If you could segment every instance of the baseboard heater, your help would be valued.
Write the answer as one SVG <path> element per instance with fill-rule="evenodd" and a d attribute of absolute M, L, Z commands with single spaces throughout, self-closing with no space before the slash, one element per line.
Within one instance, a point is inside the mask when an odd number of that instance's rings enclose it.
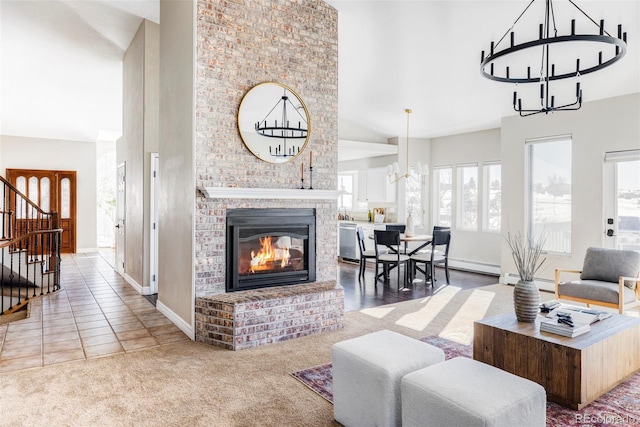
<path fill-rule="evenodd" d="M 449 258 L 449 267 L 453 269 L 487 274 L 499 276 L 500 274 L 500 266 L 491 264 Z"/>
<path fill-rule="evenodd" d="M 542 291 L 551 292 L 555 293 L 555 282 L 548 279 L 544 279 L 538 278 L 534 280 L 534 281 L 538 287 L 538 289 Z M 505 273 L 501 278 L 500 283 L 511 285 L 515 285 L 520 279 L 520 275 L 513 273 Z"/>

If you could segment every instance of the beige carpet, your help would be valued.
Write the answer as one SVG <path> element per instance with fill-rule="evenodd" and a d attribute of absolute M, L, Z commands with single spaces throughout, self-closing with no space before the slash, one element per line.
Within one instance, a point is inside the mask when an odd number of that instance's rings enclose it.
<path fill-rule="evenodd" d="M 466 343 L 471 341 L 473 320 L 512 310 L 512 288 L 501 284 L 463 291 L 453 286 L 446 287 L 435 296 L 356 312 L 347 313 L 343 330 L 235 352 L 193 342 L 179 343 L 132 353 L 44 367 L 15 373 L 0 374 L 0 426 L 333 426 L 333 406 L 289 375 L 293 371 L 329 362 L 332 343 L 381 329 L 391 329 L 415 338 L 438 333 L 446 338 Z M 552 298 L 551 294 L 542 293 L 542 299 Z"/>

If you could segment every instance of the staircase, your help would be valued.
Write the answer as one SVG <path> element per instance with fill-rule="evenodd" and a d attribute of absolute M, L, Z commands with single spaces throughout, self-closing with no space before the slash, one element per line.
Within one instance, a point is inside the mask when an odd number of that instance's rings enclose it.
<path fill-rule="evenodd" d="M 25 195 L 4 178 L 0 176 L 0 195 L 1 199 L 0 222 L 0 294 L 2 298 L 0 305 L 0 315 L 10 314 L 24 308 L 30 299 L 60 290 L 60 247 L 62 231 L 58 226 L 58 217 L 56 212 L 45 212 Z"/>

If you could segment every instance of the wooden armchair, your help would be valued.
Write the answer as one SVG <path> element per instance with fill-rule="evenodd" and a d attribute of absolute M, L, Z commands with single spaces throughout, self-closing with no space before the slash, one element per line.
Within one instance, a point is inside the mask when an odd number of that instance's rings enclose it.
<path fill-rule="evenodd" d="M 640 253 L 634 251 L 597 248 L 588 248 L 582 270 L 556 268 L 555 273 L 555 298 L 585 303 L 587 306 L 594 305 L 618 309 L 619 313 L 623 313 L 625 308 L 640 307 Z M 559 280 L 561 273 L 581 274 L 579 280 L 563 281 Z"/>

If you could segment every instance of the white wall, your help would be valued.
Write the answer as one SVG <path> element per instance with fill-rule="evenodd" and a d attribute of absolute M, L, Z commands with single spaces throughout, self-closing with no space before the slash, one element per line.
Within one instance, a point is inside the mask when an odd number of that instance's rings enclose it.
<path fill-rule="evenodd" d="M 355 160 L 343 161 L 338 163 L 338 168 L 339 172 L 348 171 L 361 170 L 365 170 L 368 168 L 385 167 L 398 160 L 396 155 L 390 155 L 388 156 L 383 156 L 371 157 Z"/>
<path fill-rule="evenodd" d="M 572 135 L 572 252 L 571 256 L 547 255 L 546 266 L 538 277 L 552 280 L 555 267 L 581 268 L 586 250 L 589 246 L 603 246 L 605 224 L 603 186 L 604 152 L 640 148 L 640 93 L 634 94 L 585 103 L 580 110 L 571 112 L 559 112 L 549 115 L 542 114 L 524 118 L 517 116 L 503 118 L 501 143 L 502 161 L 503 209 L 502 213 L 503 233 L 508 232 L 504 225 L 509 224 L 510 231 L 525 231 L 525 141 L 529 139 L 568 134 Z M 502 273 L 516 273 L 508 246 L 503 241 L 501 251 Z"/>
<path fill-rule="evenodd" d="M 195 264 L 194 258 L 195 174 L 194 162 L 195 142 L 194 124 L 195 116 L 195 85 L 194 81 L 195 59 L 195 6 L 193 2 L 162 0 L 160 4 L 161 21 L 160 34 L 160 133 L 159 150 L 160 154 L 159 252 L 158 308 L 186 333 L 193 338 L 195 334 L 194 328 L 195 300 L 194 272 Z"/>
<path fill-rule="evenodd" d="M 500 136 L 500 128 L 431 139 L 431 179 L 433 168 L 441 166 L 449 166 L 453 167 L 452 184 L 455 190 L 457 182 L 456 165 L 475 163 L 478 165 L 478 179 L 479 186 L 478 200 L 481 213 L 482 193 L 482 165 L 486 162 L 501 161 Z M 502 238 L 500 233 L 481 231 L 482 223 L 482 215 L 478 216 L 479 231 L 457 230 L 456 225 L 456 198 L 454 189 L 454 197 L 452 201 L 452 240 L 450 250 L 450 259 L 497 266 L 501 262 L 500 247 Z M 433 205 L 429 203 L 429 210 Z"/>
<path fill-rule="evenodd" d="M 123 58 L 123 135 L 117 144 L 117 164 L 125 163 L 126 182 L 125 245 L 125 279 L 143 294 L 150 292 L 151 275 L 150 270 L 150 153 L 159 151 L 159 123 L 158 119 L 159 65 L 158 57 L 159 43 L 159 25 L 144 19 Z"/>
<path fill-rule="evenodd" d="M 0 173 L 6 177 L 6 168 L 77 171 L 77 211 L 76 248 L 77 252 L 93 252 L 97 250 L 96 197 L 96 142 L 69 141 L 9 136 L 3 135 L 0 139 Z"/>

